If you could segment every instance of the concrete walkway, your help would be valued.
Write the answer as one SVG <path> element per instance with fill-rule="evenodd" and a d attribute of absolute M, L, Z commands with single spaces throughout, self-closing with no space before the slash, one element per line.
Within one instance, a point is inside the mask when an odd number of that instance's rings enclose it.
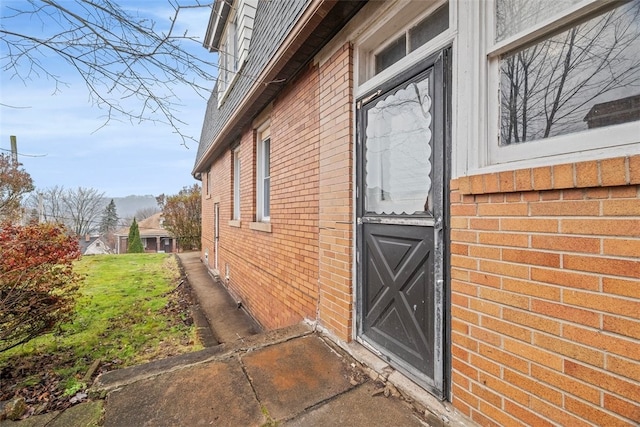
<path fill-rule="evenodd" d="M 214 280 L 201 260 L 199 252 L 188 252 L 178 254 L 178 258 L 194 295 L 197 305 L 194 315 L 196 324 L 200 329 L 207 326 L 212 333 L 213 343 L 208 332 L 200 330 L 199 332 L 205 346 L 209 346 L 234 341 L 260 332 L 260 328 L 232 298 L 225 288 L 218 280 Z M 206 319 L 206 324 L 200 320 L 199 315 Z"/>
<path fill-rule="evenodd" d="M 324 426 L 328 425 L 361 426 L 426 426 L 407 405 L 399 399 L 385 397 L 384 389 L 365 378 L 350 359 L 341 354 L 321 337 L 313 333 L 304 324 L 294 327 L 250 337 L 241 342 L 205 350 L 198 355 L 192 354 L 190 359 L 174 360 L 171 367 L 165 362 L 163 367 L 146 365 L 103 375 L 95 385 L 95 389 L 108 393 L 104 422 L 104 427 L 159 426 L 193 426 L 204 425 L 227 426 Z"/>
<path fill-rule="evenodd" d="M 198 351 L 106 373 L 97 378 L 90 391 L 95 401 L 77 405 L 60 414 L 33 417 L 19 422 L 3 421 L 0 426 L 42 426 L 67 427 L 101 425 L 106 427 L 167 426 L 377 426 L 411 426 L 444 425 L 440 422 L 428 424 L 409 402 L 402 399 L 395 388 L 372 381 L 360 364 L 326 338 L 302 324 L 279 330 L 258 333 L 257 325 L 235 303 L 223 287 L 210 276 L 195 253 L 179 254 L 189 285 L 197 296 L 202 313 L 209 323 L 218 344 Z M 102 406 L 102 420 L 97 416 Z"/>

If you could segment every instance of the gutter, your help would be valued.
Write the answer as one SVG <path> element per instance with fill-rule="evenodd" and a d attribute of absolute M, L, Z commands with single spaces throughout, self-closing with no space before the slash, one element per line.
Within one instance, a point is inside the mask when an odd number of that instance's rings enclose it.
<path fill-rule="evenodd" d="M 227 2 L 231 0 L 216 0 L 212 7 L 212 10 L 203 42 L 203 46 L 211 52 L 217 52 L 219 48 L 220 40 L 223 32 L 224 26 L 218 24 L 222 21 L 224 24 L 229 14 L 231 7 Z"/>

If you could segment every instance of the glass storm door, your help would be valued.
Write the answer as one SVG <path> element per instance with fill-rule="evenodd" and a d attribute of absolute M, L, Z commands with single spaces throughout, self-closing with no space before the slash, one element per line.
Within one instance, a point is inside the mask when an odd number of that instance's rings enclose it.
<path fill-rule="evenodd" d="M 446 115 L 449 98 L 445 89 L 449 51 L 445 50 L 423 62 L 418 69 L 392 81 L 357 102 L 358 176 L 357 206 L 358 314 L 358 338 L 375 348 L 395 367 L 411 377 L 440 398 L 444 397 L 443 359 L 444 317 L 443 313 L 445 240 L 444 236 L 445 200 L 445 139 L 448 132 Z"/>

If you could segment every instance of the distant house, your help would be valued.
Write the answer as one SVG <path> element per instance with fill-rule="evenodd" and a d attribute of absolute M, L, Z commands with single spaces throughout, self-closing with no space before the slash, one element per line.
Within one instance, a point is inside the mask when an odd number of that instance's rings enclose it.
<path fill-rule="evenodd" d="M 150 217 L 140 221 L 138 225 L 143 247 L 146 253 L 169 253 L 176 252 L 177 244 L 176 239 L 170 236 L 167 230 L 163 228 L 162 223 L 163 222 L 162 213 L 157 213 Z M 129 227 L 121 229 L 115 233 L 116 239 L 116 253 L 127 253 L 128 243 Z"/>
<path fill-rule="evenodd" d="M 84 237 L 79 239 L 79 243 L 80 249 L 82 255 L 112 254 L 113 252 L 106 241 L 100 236 L 93 236 L 87 235 Z"/>
<path fill-rule="evenodd" d="M 595 104 L 589 111 L 583 120 L 587 123 L 589 129 L 640 120 L 640 94 L 606 102 Z"/>

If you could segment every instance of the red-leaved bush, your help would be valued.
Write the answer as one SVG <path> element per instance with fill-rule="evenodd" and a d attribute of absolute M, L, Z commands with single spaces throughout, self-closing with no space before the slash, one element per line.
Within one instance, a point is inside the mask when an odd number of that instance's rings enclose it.
<path fill-rule="evenodd" d="M 81 278 L 73 271 L 73 261 L 81 256 L 77 239 L 68 235 L 62 225 L 46 223 L 21 226 L 9 224 L 0 225 L 0 352 L 26 342 L 33 338 L 50 331 L 61 322 L 69 319 L 73 312 L 75 298 Z"/>

